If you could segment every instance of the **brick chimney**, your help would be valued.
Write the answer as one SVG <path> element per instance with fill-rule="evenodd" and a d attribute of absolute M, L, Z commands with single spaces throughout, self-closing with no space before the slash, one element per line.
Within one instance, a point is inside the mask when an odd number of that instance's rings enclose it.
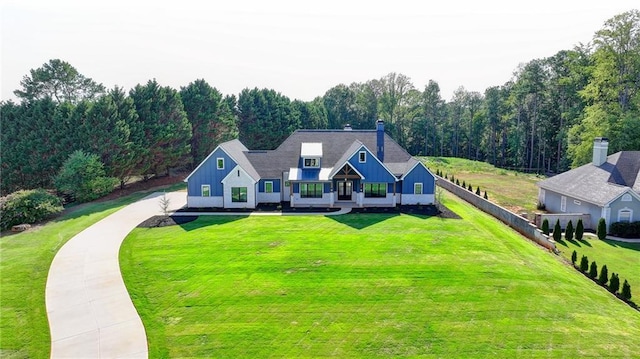
<path fill-rule="evenodd" d="M 384 162 L 384 122 L 382 119 L 378 119 L 376 123 L 377 146 L 377 158 L 381 161 L 379 162 Z"/>
<path fill-rule="evenodd" d="M 608 139 L 604 137 L 597 137 L 594 139 L 593 154 L 593 158 L 592 163 L 596 166 L 600 166 L 607 161 L 608 145 Z"/>

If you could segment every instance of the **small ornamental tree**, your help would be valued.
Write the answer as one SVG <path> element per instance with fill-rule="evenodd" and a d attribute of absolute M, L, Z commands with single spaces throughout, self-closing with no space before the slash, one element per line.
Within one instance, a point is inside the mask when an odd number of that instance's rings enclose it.
<path fill-rule="evenodd" d="M 464 180 L 463 179 L 462 186 L 463 187 L 465 187 L 466 189 L 466 184 Z"/>
<path fill-rule="evenodd" d="M 627 280 L 625 278 L 625 280 L 622 287 L 621 296 L 625 301 L 630 301 L 632 296 L 631 291 L 631 287 Z"/>
<path fill-rule="evenodd" d="M 455 182 L 456 184 L 457 185 L 458 185 L 459 187 L 460 183 L 458 179 L 457 178 Z"/>
<path fill-rule="evenodd" d="M 582 219 L 579 219 L 576 226 L 575 235 L 575 239 L 579 241 L 582 240 L 584 232 L 584 228 Z"/>
<path fill-rule="evenodd" d="M 604 218 L 600 218 L 599 223 L 598 221 L 597 231 L 596 233 L 598 237 L 600 240 L 604 240 L 606 237 L 606 222 Z"/>
<path fill-rule="evenodd" d="M 452 176 L 450 178 L 451 182 L 454 183 L 456 182 L 454 175 L 452 173 Z"/>
<path fill-rule="evenodd" d="M 589 268 L 589 264 L 588 257 L 583 255 L 581 259 L 580 267 L 580 271 L 581 271 L 584 273 L 586 273 Z"/>
<path fill-rule="evenodd" d="M 486 190 L 484 193 L 484 199 L 487 200 L 488 200 L 488 195 Z"/>
<path fill-rule="evenodd" d="M 589 269 L 589 273 L 588 274 L 589 278 L 594 279 L 598 276 L 597 264 L 596 261 L 593 261 Z"/>
<path fill-rule="evenodd" d="M 609 291 L 612 293 L 616 294 L 620 286 L 620 284 L 618 274 L 614 273 L 612 273 L 609 283 Z"/>
<path fill-rule="evenodd" d="M 470 192 L 474 192 L 473 191 L 471 184 L 468 185 L 468 189 Z"/>
<path fill-rule="evenodd" d="M 606 265 L 604 265 L 601 269 L 601 271 L 598 279 L 598 283 L 603 286 L 607 286 L 606 285 L 609 279 L 608 278 L 608 270 Z"/>
<path fill-rule="evenodd" d="M 572 253 L 571 260 L 573 265 L 575 266 L 575 264 L 577 260 L 577 252 L 574 250 Z M 606 269 L 606 266 L 605 267 Z"/>
<path fill-rule="evenodd" d="M 447 179 L 448 179 L 448 174 L 445 174 L 444 178 Z"/>
<path fill-rule="evenodd" d="M 574 232 L 573 225 L 571 220 L 569 220 L 565 230 L 565 238 L 569 241 L 573 240 Z"/>
<path fill-rule="evenodd" d="M 562 233 L 561 231 L 561 227 L 558 219 L 554 227 L 553 234 L 553 239 L 557 242 L 561 240 Z"/>
<path fill-rule="evenodd" d="M 542 230 L 544 234 L 548 236 L 550 232 L 549 223 L 548 219 L 546 218 L 545 218 L 542 223 L 541 230 Z"/>
<path fill-rule="evenodd" d="M 478 186 L 475 193 L 476 193 L 476 195 L 480 196 L 481 194 L 480 187 Z"/>

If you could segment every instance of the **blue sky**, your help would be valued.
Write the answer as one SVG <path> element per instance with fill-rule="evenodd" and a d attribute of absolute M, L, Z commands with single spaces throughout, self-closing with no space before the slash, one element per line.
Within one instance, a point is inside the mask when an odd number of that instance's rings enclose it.
<path fill-rule="evenodd" d="M 431 78 L 440 84 L 443 97 L 448 100 L 459 86 L 482 92 L 489 86 L 500 85 L 509 80 L 519 63 L 553 55 L 558 51 L 591 41 L 594 34 L 608 18 L 637 6 L 637 0 L 595 1 L 467 1 L 455 0 L 432 4 L 422 1 L 266 1 L 250 0 L 228 1 L 156 1 L 2 0 L 1 27 L 1 94 L 3 100 L 12 99 L 22 77 L 52 58 L 68 61 L 83 74 L 109 87 L 119 85 L 127 89 L 153 78 L 163 85 L 179 88 L 201 77 L 226 94 L 237 94 L 245 87 L 271 88 L 293 99 L 311 100 L 339 83 L 361 82 L 382 77 L 390 72 L 402 73 L 410 77 L 417 88 L 422 89 Z"/>

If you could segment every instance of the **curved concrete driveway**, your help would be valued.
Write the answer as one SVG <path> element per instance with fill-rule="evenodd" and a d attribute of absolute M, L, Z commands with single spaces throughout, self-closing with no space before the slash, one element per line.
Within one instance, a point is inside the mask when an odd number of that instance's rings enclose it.
<path fill-rule="evenodd" d="M 51 333 L 51 358 L 148 358 L 148 348 L 144 326 L 133 305 L 121 276 L 118 258 L 119 249 L 122 242 L 129 232 L 146 219 L 162 212 L 158 200 L 164 193 L 155 193 L 118 211 L 89 227 L 69 240 L 59 251 L 54 258 L 48 276 L 45 295 L 47 312 Z M 186 192 L 167 193 L 171 209 L 178 209 L 186 204 Z"/>

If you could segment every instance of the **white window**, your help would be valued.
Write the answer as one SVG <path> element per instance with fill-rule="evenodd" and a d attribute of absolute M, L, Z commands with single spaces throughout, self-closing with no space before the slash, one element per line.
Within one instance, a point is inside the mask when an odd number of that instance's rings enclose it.
<path fill-rule="evenodd" d="M 414 194 L 418 195 L 423 194 L 423 184 L 421 183 L 414 183 Z"/>
<path fill-rule="evenodd" d="M 218 158 L 216 159 L 217 169 L 220 170 L 224 170 L 225 165 L 224 160 L 224 158 Z"/>
<path fill-rule="evenodd" d="M 562 212 L 566 212 L 566 197 L 564 196 L 561 197 L 560 211 Z"/>
<path fill-rule="evenodd" d="M 247 202 L 247 187 L 232 187 L 231 190 L 232 202 Z"/>
<path fill-rule="evenodd" d="M 265 181 L 264 186 L 264 192 L 267 193 L 272 193 L 273 191 L 273 181 Z"/>
<path fill-rule="evenodd" d="M 304 158 L 303 168 L 319 168 L 320 166 L 320 162 L 318 158 Z"/>
<path fill-rule="evenodd" d="M 211 193 L 210 192 L 210 185 L 206 184 L 208 185 L 201 185 L 201 196 L 204 197 L 210 197 Z"/>
<path fill-rule="evenodd" d="M 627 193 L 628 194 L 624 194 L 621 199 L 622 202 L 630 202 L 632 201 L 632 197 L 631 195 Z"/>
<path fill-rule="evenodd" d="M 359 163 L 366 163 L 366 151 L 360 151 L 359 154 Z"/>
<path fill-rule="evenodd" d="M 618 222 L 622 222 L 629 223 L 633 221 L 633 212 L 631 209 L 625 208 L 618 211 Z"/>

